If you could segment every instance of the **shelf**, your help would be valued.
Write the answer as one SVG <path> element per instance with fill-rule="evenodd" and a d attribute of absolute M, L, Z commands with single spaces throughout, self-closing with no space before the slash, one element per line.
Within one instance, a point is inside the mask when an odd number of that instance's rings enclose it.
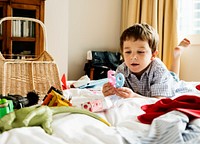
<path fill-rule="evenodd" d="M 35 55 L 31 55 L 19 54 L 3 54 L 4 58 L 9 59 L 26 59 L 26 60 L 30 58 L 30 59 L 35 58 Z"/>
<path fill-rule="evenodd" d="M 40 6 L 38 5 L 41 5 L 41 1 L 44 2 L 45 0 L 12 0 L 12 3 L 25 4 L 36 5 Z M 10 1 L 8 0 L 3 0 L 6 1 Z"/>
<path fill-rule="evenodd" d="M 42 29 L 39 24 L 34 23 L 36 22 L 21 20 L 14 20 L 10 21 L 4 21 L 0 27 L 0 52 L 8 58 L 16 58 L 23 57 L 23 55 L 26 57 L 35 57 L 36 55 L 40 55 L 44 50 L 44 39 L 42 31 Z M 9 16 L 18 17 L 25 17 L 34 18 L 44 22 L 44 10 L 45 0 L 0 0 L 0 18 Z"/>
<path fill-rule="evenodd" d="M 13 8 L 13 16 L 26 17 L 35 18 L 36 16 L 36 10 L 30 10 L 17 8 Z"/>
<path fill-rule="evenodd" d="M 30 37 L 11 37 L 12 42 L 13 41 L 26 42 L 35 42 L 36 40 L 36 38 Z"/>

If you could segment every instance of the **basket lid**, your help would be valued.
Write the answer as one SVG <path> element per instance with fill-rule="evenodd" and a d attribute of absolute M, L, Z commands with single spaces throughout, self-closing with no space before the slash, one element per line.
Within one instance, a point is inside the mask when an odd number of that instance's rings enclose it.
<path fill-rule="evenodd" d="M 40 54 L 41 55 L 34 60 L 38 61 L 53 61 L 54 60 L 50 54 L 46 51 L 44 51 Z"/>

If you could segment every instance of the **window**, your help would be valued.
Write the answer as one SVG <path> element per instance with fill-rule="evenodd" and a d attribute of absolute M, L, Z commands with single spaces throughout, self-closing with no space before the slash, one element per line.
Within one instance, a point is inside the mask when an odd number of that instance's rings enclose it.
<path fill-rule="evenodd" d="M 200 44 L 199 40 L 200 38 L 200 0 L 189 0 L 191 1 L 185 0 L 178 0 L 178 6 L 179 4 L 178 11 L 178 32 L 179 40 L 183 39 L 185 37 L 189 38 L 189 39 L 194 42 L 191 43 L 195 44 L 193 43 L 198 44 L 196 43 Z"/>
<path fill-rule="evenodd" d="M 183 0 L 179 0 L 178 17 L 178 22 L 179 34 L 186 34 L 184 33 L 191 34 L 200 34 L 200 0 L 189 0 L 191 1 Z"/>
<path fill-rule="evenodd" d="M 178 34 L 179 42 L 184 38 L 188 38 L 191 42 L 190 48 L 185 49 L 185 52 L 182 54 L 181 59 L 180 75 L 180 79 L 187 81 L 199 81 L 200 79 L 199 75 L 200 71 L 200 69 L 198 68 L 200 48 L 200 0 L 176 0 L 179 2 L 178 9 Z M 193 70 L 192 72 L 190 71 Z"/>

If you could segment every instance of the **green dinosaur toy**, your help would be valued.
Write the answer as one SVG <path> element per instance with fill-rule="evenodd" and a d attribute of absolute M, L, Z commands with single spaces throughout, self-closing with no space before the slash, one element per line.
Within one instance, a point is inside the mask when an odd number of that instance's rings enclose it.
<path fill-rule="evenodd" d="M 33 126 L 41 126 L 48 134 L 52 134 L 52 132 L 51 123 L 53 119 L 53 115 L 61 113 L 73 113 L 84 114 L 90 116 L 99 120 L 103 122 L 107 125 L 110 126 L 110 124 L 99 116 L 98 115 L 87 110 L 81 109 L 81 108 L 62 106 L 53 107 L 43 106 L 29 106 L 31 107 L 27 107 L 16 110 L 6 115 L 0 119 L 0 132 L 2 132 L 15 128 Z"/>

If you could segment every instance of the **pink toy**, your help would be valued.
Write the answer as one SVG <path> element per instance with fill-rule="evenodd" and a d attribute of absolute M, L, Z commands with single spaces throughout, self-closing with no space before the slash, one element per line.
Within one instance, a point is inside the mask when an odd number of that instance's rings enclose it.
<path fill-rule="evenodd" d="M 108 75 L 108 79 L 109 83 L 111 83 L 113 86 L 118 88 L 123 86 L 124 84 L 125 79 L 123 74 L 122 73 L 118 73 L 115 77 L 115 71 L 111 70 L 109 70 L 107 74 Z"/>
<path fill-rule="evenodd" d="M 109 83 L 111 83 L 114 87 L 116 83 L 115 72 L 116 71 L 109 70 L 107 74 L 108 74 L 108 79 Z"/>
<path fill-rule="evenodd" d="M 86 109 L 92 112 L 99 112 L 104 110 L 104 101 L 99 99 L 98 100 L 94 100 L 87 102 L 86 102 L 82 104 L 81 105 L 82 108 L 85 109 Z"/>

